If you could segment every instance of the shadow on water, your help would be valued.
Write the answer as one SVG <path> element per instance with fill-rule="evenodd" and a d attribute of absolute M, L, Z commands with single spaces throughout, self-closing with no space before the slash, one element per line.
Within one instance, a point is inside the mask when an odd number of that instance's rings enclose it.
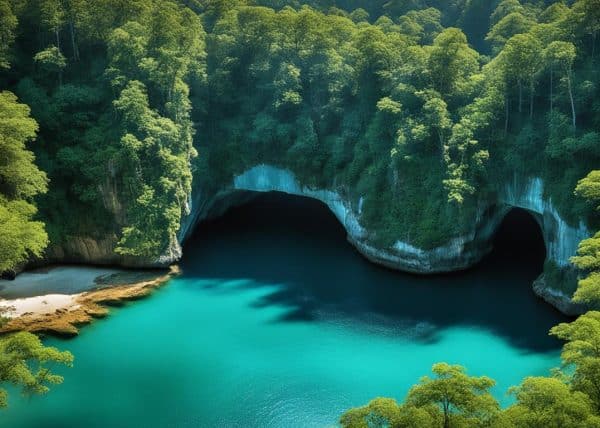
<path fill-rule="evenodd" d="M 513 210 L 505 218 L 496 235 L 495 250 L 478 265 L 469 271 L 445 275 L 419 276 L 388 270 L 368 262 L 346 242 L 344 229 L 325 205 L 317 201 L 275 193 L 261 195 L 248 204 L 231 210 L 220 218 L 202 223 L 186 245 L 182 267 L 186 278 L 232 280 L 243 279 L 241 287 L 263 287 L 279 285 L 252 305 L 258 307 L 280 305 L 290 309 L 277 321 L 286 322 L 324 320 L 343 317 L 345 324 L 375 329 L 390 326 L 411 326 L 420 340 L 434 342 L 439 329 L 462 326 L 491 330 L 525 352 L 541 352 L 559 349 L 560 343 L 546 334 L 551 327 L 568 319 L 535 296 L 530 283 L 542 272 L 545 250 L 540 228 L 532 216 L 523 210 Z"/>

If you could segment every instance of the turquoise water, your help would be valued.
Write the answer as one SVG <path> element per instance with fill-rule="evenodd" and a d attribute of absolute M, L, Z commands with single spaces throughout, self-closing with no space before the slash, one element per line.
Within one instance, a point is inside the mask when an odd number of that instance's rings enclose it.
<path fill-rule="evenodd" d="M 499 251 L 471 271 L 446 276 L 418 277 L 385 270 L 367 263 L 345 242 L 343 231 L 321 204 L 301 199 L 266 195 L 216 221 L 204 223 L 186 248 L 182 276 L 142 301 L 113 310 L 110 317 L 83 329 L 79 338 L 66 341 L 49 338 L 46 343 L 73 351 L 76 366 L 62 371 L 66 381 L 45 396 L 25 400 L 12 393 L 9 409 L 0 413 L 0 425 L 14 428 L 127 427 L 321 427 L 334 425 L 342 410 L 365 403 L 375 396 L 404 397 L 409 387 L 437 361 L 464 364 L 472 374 L 485 374 L 497 379 L 496 396 L 507 405 L 506 389 L 528 375 L 542 375 L 557 364 L 560 344 L 547 336 L 549 327 L 566 319 L 534 296 L 529 283 L 539 272 L 543 255 L 534 221 L 515 214 L 500 232 Z"/>

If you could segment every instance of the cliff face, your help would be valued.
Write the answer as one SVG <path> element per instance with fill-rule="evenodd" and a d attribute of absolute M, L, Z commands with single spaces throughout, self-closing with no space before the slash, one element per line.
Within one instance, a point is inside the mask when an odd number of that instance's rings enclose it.
<path fill-rule="evenodd" d="M 543 181 L 538 178 L 520 181 L 515 178 L 512 182 L 507 184 L 500 195 L 500 200 L 505 206 L 522 208 L 538 215 L 538 219 L 544 235 L 549 260 L 551 260 L 561 267 L 570 265 L 569 260 L 576 252 L 580 241 L 589 237 L 591 233 L 581 221 L 577 227 L 569 226 L 561 217 L 551 202 L 544 199 L 543 194 Z"/>
<path fill-rule="evenodd" d="M 243 198 L 251 197 L 246 192 L 269 192 L 274 191 L 316 199 L 325 203 L 347 231 L 348 240 L 369 260 L 395 269 L 423 274 L 449 272 L 468 268 L 482 259 L 491 249 L 492 237 L 503 218 L 513 207 L 522 208 L 532 213 L 540 225 L 547 248 L 547 260 L 564 269 L 570 269 L 569 258 L 575 254 L 580 241 L 591 235 L 582 222 L 576 227 L 569 226 L 560 216 L 550 201 L 543 198 L 543 181 L 538 178 L 523 180 L 516 179 L 502 188 L 495 204 L 480 208 L 469 232 L 452 240 L 446 245 L 428 250 L 417 248 L 407 242 L 398 241 L 390 248 L 381 248 L 375 243 L 371 233 L 360 224 L 363 197 L 351 199 L 343 188 L 335 190 L 313 189 L 300 185 L 293 172 L 267 165 L 259 165 L 235 177 L 231 186 L 209 199 L 198 193 L 192 205 L 191 215 L 183 222 L 180 240 L 185 241 L 198 221 L 209 216 L 219 215 L 228 205 L 240 203 Z M 570 297 L 573 290 L 562 290 L 559 284 L 551 284 L 542 276 L 535 283 L 534 289 L 536 293 L 563 312 L 573 314 L 581 312 L 583 308 L 572 303 Z"/>
<path fill-rule="evenodd" d="M 563 220 L 551 201 L 545 200 L 543 196 L 543 181 L 538 178 L 526 180 L 520 180 L 516 178 L 505 186 L 500 195 L 500 201 L 506 206 L 523 208 L 535 214 L 543 233 L 547 254 L 547 260 L 552 262 L 562 270 L 572 270 L 573 268 L 569 261 L 572 256 L 576 254 L 579 242 L 591 236 L 591 233 L 581 221 L 575 228 Z M 543 275 L 534 282 L 534 291 L 542 298 L 556 307 L 563 312 L 569 314 L 578 314 L 586 311 L 583 306 L 573 303 L 571 299 L 574 289 L 565 289 L 564 284 L 553 284 Z"/>
<path fill-rule="evenodd" d="M 168 266 L 176 262 L 181 258 L 182 252 L 179 240 L 173 239 L 165 252 L 157 258 L 152 260 L 143 258 L 122 255 L 115 252 L 119 239 L 119 233 L 127 223 L 126 214 L 126 201 L 121 201 L 119 197 L 119 190 L 116 183 L 116 171 L 110 163 L 107 170 L 106 180 L 97 187 L 100 193 L 105 210 L 112 215 L 112 224 L 110 231 L 102 233 L 95 232 L 88 234 L 79 234 L 63 236 L 60 242 L 51 242 L 45 253 L 43 260 L 32 260 L 28 266 L 36 266 L 41 264 L 64 263 L 76 263 L 102 265 L 116 265 L 135 268 L 159 268 Z M 184 210 L 188 217 L 191 213 L 189 205 Z"/>
<path fill-rule="evenodd" d="M 160 258 L 151 260 L 120 256 L 114 253 L 118 235 L 113 234 L 100 240 L 88 237 L 72 237 L 66 245 L 50 247 L 47 261 L 104 264 L 115 264 L 133 267 L 153 267 L 166 266 L 177 261 L 181 256 L 181 245 L 193 231 L 197 223 L 207 218 L 218 216 L 232 206 L 244 203 L 258 192 L 269 192 L 274 191 L 317 199 L 326 204 L 346 230 L 349 242 L 369 260 L 399 270 L 425 274 L 447 272 L 465 269 L 475 264 L 491 250 L 492 237 L 503 218 L 514 207 L 523 208 L 532 213 L 540 225 L 547 248 L 547 259 L 562 269 L 570 269 L 569 258 L 576 253 L 578 243 L 591 235 L 584 224 L 572 227 L 563 220 L 550 201 L 544 200 L 542 179 L 536 178 L 521 180 L 516 178 L 500 189 L 495 202 L 479 208 L 468 232 L 451 240 L 446 245 L 427 250 L 415 247 L 409 242 L 397 241 L 391 246 L 384 248 L 377 244 L 372 233 L 361 224 L 363 197 L 351 197 L 350 189 L 315 189 L 302 186 L 291 171 L 267 165 L 258 165 L 235 177 L 232 183 L 215 194 L 205 194 L 199 188 L 187 204 L 188 215 L 183 219 L 178 237 Z M 564 312 L 574 314 L 584 309 L 573 304 L 570 299 L 573 290 L 562 289 L 560 284 L 550 284 L 543 275 L 534 283 L 534 289 L 537 294 Z"/>
<path fill-rule="evenodd" d="M 133 268 L 163 268 L 175 263 L 182 257 L 182 249 L 179 241 L 173 241 L 162 255 L 155 259 L 147 259 L 117 254 L 114 250 L 117 246 L 118 240 L 117 232 L 99 238 L 85 235 L 63 237 L 63 242 L 59 244 L 51 244 L 46 251 L 43 260 L 33 260 L 29 266 L 37 266 L 41 264 L 66 263 L 101 265 L 115 265 Z"/>

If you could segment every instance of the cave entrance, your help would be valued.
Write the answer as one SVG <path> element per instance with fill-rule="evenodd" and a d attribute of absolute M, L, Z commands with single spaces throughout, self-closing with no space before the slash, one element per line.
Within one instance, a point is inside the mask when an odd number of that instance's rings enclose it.
<path fill-rule="evenodd" d="M 316 254 L 335 251 L 335 247 L 342 245 L 351 248 L 346 239 L 346 230 L 326 204 L 316 199 L 277 191 L 264 192 L 250 191 L 237 191 L 218 201 L 211 211 L 209 216 L 198 223 L 189 238 L 185 241 L 182 261 L 183 265 L 194 264 L 203 258 L 210 257 L 204 250 L 212 245 L 219 246 L 228 240 L 232 254 L 240 251 L 238 263 L 245 264 L 241 253 L 247 250 L 249 242 L 256 246 L 254 251 L 263 253 L 264 260 L 274 260 L 283 253 L 292 251 L 288 241 L 294 242 L 298 247 Z M 286 266 L 273 266 L 274 269 L 282 269 Z M 230 265 L 231 270 L 237 268 Z"/>
<path fill-rule="evenodd" d="M 309 238 L 314 239 L 315 248 L 319 248 L 322 239 L 331 239 L 346 242 L 346 230 L 327 205 L 316 199 L 280 191 L 238 190 L 222 198 L 215 203 L 208 216 L 196 225 L 185 243 L 185 247 L 195 247 L 199 240 L 214 238 L 212 228 L 228 224 L 226 234 L 238 234 L 243 237 L 249 229 L 259 230 L 266 236 L 284 234 L 291 228 L 304 239 Z M 535 269 L 538 275 L 542 272 L 547 252 L 543 234 L 542 217 L 537 213 L 518 207 L 509 207 L 494 234 L 492 245 L 493 250 L 486 260 L 492 259 L 509 263 L 525 264 Z M 184 259 L 189 259 L 189 255 L 184 250 Z"/>
<path fill-rule="evenodd" d="M 273 310 L 274 318 L 269 315 L 269 323 L 322 321 L 352 328 L 366 328 L 368 332 L 383 332 L 413 341 L 436 342 L 436 332 L 444 331 L 446 327 L 469 326 L 482 326 L 483 330 L 494 332 L 526 350 L 555 350 L 557 343 L 545 334 L 550 327 L 563 320 L 550 306 L 543 304 L 531 290 L 531 283 L 541 272 L 545 255 L 545 248 L 540 226 L 534 214 L 520 209 L 502 208 L 506 214 L 493 239 L 495 250 L 478 265 L 469 270 L 452 274 L 422 276 L 386 269 L 370 262 L 347 243 L 345 229 L 327 206 L 318 200 L 281 193 L 244 193 L 234 195 L 210 218 L 199 223 L 186 245 L 181 263 L 187 289 L 218 296 L 222 295 L 233 300 L 244 295 L 253 297 L 244 307 Z M 235 319 L 235 313 L 227 319 Z"/>
<path fill-rule="evenodd" d="M 542 272 L 546 255 L 546 244 L 544 240 L 541 223 L 541 217 L 537 214 L 521 208 L 512 208 L 505 216 L 496 231 L 493 241 L 493 246 L 492 257 L 496 257 L 504 260 L 525 262 L 540 273 Z"/>

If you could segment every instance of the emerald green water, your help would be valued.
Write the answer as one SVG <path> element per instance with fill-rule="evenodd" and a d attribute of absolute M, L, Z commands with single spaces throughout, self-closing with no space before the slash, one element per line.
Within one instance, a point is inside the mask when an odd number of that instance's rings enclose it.
<path fill-rule="evenodd" d="M 12 393 L 9 409 L 0 413 L 0 425 L 13 428 L 174 427 L 332 427 L 344 409 L 363 404 L 377 395 L 403 398 L 411 385 L 429 371 L 431 364 L 441 361 L 466 365 L 471 374 L 485 374 L 497 379 L 496 396 L 506 405 L 510 399 L 503 393 L 527 375 L 542 375 L 557 364 L 560 344 L 547 336 L 549 327 L 566 319 L 534 296 L 529 285 L 540 271 L 544 253 L 535 221 L 515 213 L 499 232 L 498 251 L 472 271 L 445 276 L 419 277 L 386 270 L 368 263 L 346 243 L 343 230 L 321 204 L 303 199 L 265 195 L 217 220 L 200 225 L 196 236 L 186 245 L 183 274 L 149 298 L 113 311 L 110 317 L 83 329 L 80 337 L 73 340 L 48 339 L 46 343 L 71 350 L 76 357 L 74 369 L 63 369 L 65 384 L 54 388 L 49 395 L 26 400 Z"/>

